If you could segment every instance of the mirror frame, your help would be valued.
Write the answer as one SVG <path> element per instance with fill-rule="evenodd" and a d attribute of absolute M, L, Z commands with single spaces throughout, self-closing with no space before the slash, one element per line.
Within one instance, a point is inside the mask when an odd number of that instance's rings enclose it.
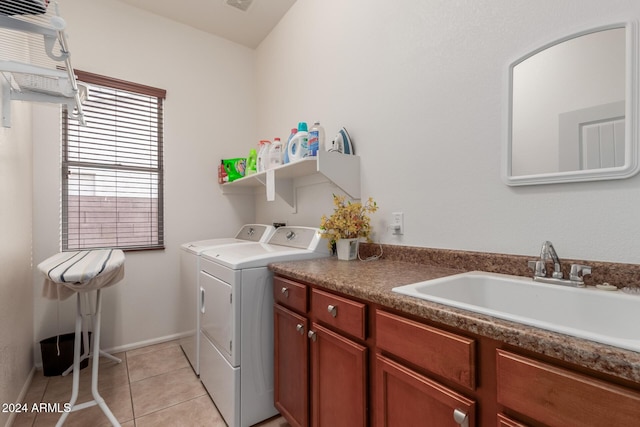
<path fill-rule="evenodd" d="M 576 182 L 589 181 L 623 179 L 631 177 L 640 172 L 640 150 L 638 138 L 640 96 L 639 91 L 639 60 L 638 49 L 640 45 L 638 37 L 638 21 L 628 21 L 587 29 L 553 41 L 542 46 L 511 62 L 507 70 L 507 92 L 505 96 L 505 121 L 502 152 L 502 179 L 507 185 L 514 186 Z M 523 61 L 544 50 L 565 41 L 588 34 L 617 28 L 625 28 L 626 51 L 625 72 L 625 117 L 630 119 L 625 120 L 625 162 L 623 166 L 597 169 L 570 171 L 512 176 L 512 114 L 513 72 L 515 67 Z"/>

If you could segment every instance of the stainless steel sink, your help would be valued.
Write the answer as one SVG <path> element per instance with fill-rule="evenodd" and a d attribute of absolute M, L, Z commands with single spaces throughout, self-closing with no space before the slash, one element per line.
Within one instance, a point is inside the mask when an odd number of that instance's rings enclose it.
<path fill-rule="evenodd" d="M 469 272 L 393 288 L 393 292 L 533 326 L 631 350 L 640 351 L 640 296 L 627 294 L 619 291 L 605 291 L 590 287 L 586 288 L 575 288 L 535 282 L 530 278 L 483 272 Z"/>

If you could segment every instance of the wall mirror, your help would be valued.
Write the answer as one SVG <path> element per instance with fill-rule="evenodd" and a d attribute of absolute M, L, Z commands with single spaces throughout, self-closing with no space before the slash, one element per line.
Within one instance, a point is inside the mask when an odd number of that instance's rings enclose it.
<path fill-rule="evenodd" d="M 591 29 L 562 38 L 533 51 L 511 63 L 508 69 L 507 127 L 503 147 L 503 180 L 509 185 L 527 185 L 628 178 L 640 170 L 640 151 L 638 145 L 638 31 L 636 21 Z"/>

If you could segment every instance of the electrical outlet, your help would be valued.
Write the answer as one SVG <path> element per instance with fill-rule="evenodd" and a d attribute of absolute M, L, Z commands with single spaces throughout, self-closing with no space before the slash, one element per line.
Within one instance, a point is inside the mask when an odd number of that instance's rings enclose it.
<path fill-rule="evenodd" d="M 390 226 L 391 230 L 393 230 L 393 235 L 403 235 L 404 233 L 403 216 L 403 212 L 393 212 L 392 214 L 392 218 Z"/>

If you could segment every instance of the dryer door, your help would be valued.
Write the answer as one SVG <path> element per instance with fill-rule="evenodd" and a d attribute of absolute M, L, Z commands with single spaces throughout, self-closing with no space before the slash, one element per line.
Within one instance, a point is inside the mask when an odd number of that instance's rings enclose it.
<path fill-rule="evenodd" d="M 236 301 L 240 298 L 234 291 L 233 286 L 201 270 L 200 275 L 200 285 L 202 290 L 201 301 L 202 306 L 200 311 L 201 321 L 200 327 L 202 332 L 228 361 L 234 367 L 239 366 L 238 348 L 239 344 L 239 310 Z"/>

